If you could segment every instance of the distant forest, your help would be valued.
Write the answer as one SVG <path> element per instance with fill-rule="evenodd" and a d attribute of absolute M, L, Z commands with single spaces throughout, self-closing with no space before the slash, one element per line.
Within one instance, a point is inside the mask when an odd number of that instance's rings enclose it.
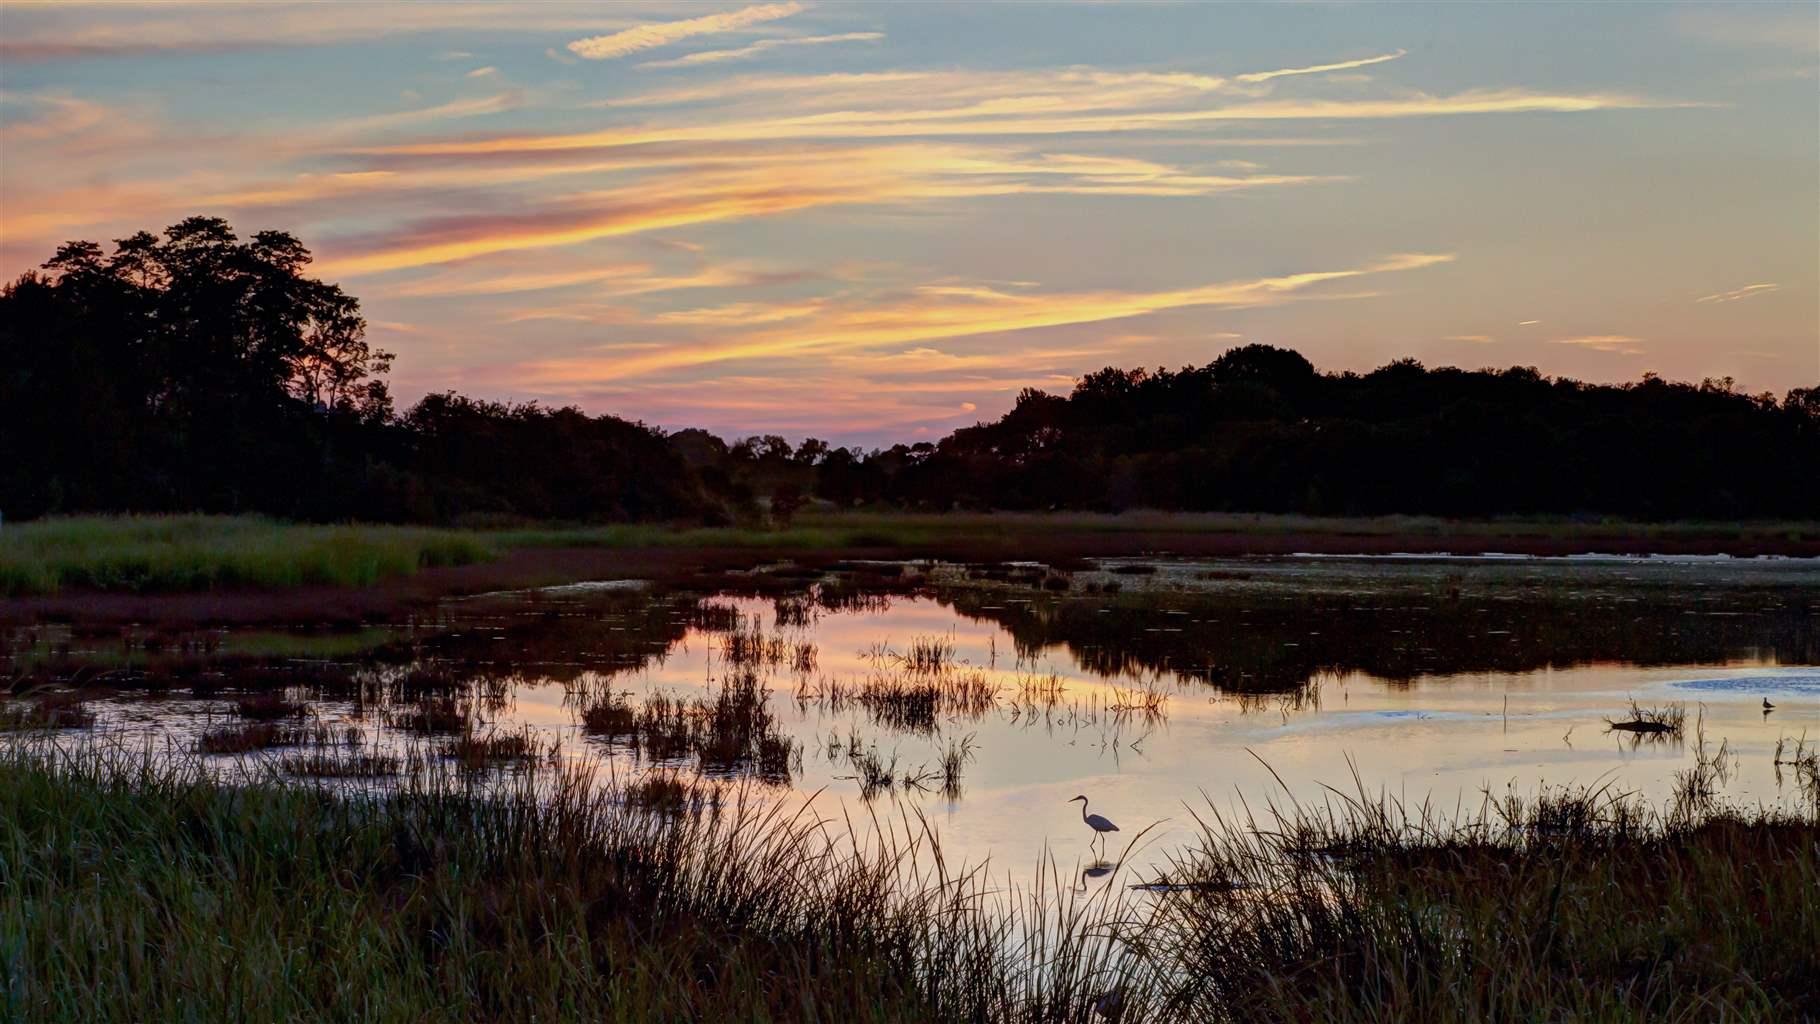
<path fill-rule="evenodd" d="M 1466 371 L 1399 360 L 1366 374 L 1319 372 L 1297 352 L 1251 344 L 1181 370 L 1107 368 L 1081 378 L 1067 396 L 1026 389 L 1008 414 L 935 441 L 868 451 L 766 435 L 728 442 L 698 429 L 667 432 L 607 415 L 435 393 L 399 413 L 383 380 L 393 357 L 368 345 L 357 299 L 306 274 L 310 253 L 289 233 L 261 232 L 241 241 L 224 220 L 200 217 L 117 241 L 111 253 L 92 242 L 66 242 L 46 264 L 0 289 L 0 513 L 10 518 L 77 512 L 259 512 L 296 519 L 482 523 L 536 520 L 783 521 L 810 502 L 915 509 L 1183 509 L 1354 515 L 1418 513 L 1458 516 L 1552 514 L 1668 518 L 1810 517 L 1820 513 L 1820 386 L 1783 396 L 1740 394 L 1729 379 L 1688 384 L 1653 377 L 1615 387 L 1544 376 L 1533 368 Z"/>

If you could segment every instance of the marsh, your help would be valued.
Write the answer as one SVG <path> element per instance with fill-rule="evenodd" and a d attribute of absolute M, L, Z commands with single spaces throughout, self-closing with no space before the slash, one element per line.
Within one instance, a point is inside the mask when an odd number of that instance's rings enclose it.
<path fill-rule="evenodd" d="M 6 649 L 17 692 L 53 693 L 82 735 L 182 752 L 201 750 L 220 771 L 332 767 L 297 757 L 314 737 L 337 736 L 330 755 L 392 763 L 511 749 L 494 767 L 505 773 L 530 749 L 630 780 L 677 774 L 771 799 L 928 817 L 952 860 L 1019 873 L 1047 858 L 1092 860 L 1066 799 L 1085 791 L 1142 839 L 1127 855 L 1132 868 L 1161 867 L 1194 829 L 1187 807 L 1328 799 L 1336 785 L 1450 809 L 1557 785 L 1598 783 L 1661 799 L 1695 757 L 1693 727 L 1727 754 L 1726 797 L 1791 808 L 1812 797 L 1773 751 L 1820 740 L 1820 572 L 1810 559 L 1593 558 L 1339 558 L 1310 556 L 1219 560 L 1115 559 L 1075 564 L 851 563 L 823 571 L 781 562 L 722 577 L 710 591 L 618 581 L 477 595 L 356 631 L 85 628 L 80 623 L 13 629 Z M 1610 727 L 1634 705 L 1678 710 L 1689 724 L 1684 735 L 1641 735 Z M 44 696 L 13 701 L 20 716 Z"/>

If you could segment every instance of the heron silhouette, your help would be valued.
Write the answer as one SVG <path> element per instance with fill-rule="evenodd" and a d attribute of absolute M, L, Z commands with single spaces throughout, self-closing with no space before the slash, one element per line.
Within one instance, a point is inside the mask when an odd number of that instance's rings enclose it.
<path fill-rule="evenodd" d="M 1088 813 L 1088 798 L 1083 795 L 1078 795 L 1068 802 L 1072 802 L 1077 800 L 1082 802 L 1082 814 L 1084 823 L 1094 830 L 1097 839 L 1102 838 L 1106 833 L 1119 831 L 1119 827 L 1102 815 Z"/>

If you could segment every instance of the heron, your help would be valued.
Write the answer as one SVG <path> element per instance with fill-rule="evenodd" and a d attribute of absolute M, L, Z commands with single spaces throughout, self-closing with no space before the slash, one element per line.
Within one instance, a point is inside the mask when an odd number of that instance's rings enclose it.
<path fill-rule="evenodd" d="M 1119 831 L 1118 826 L 1102 815 L 1088 813 L 1088 798 L 1083 795 L 1078 795 L 1068 802 L 1072 802 L 1077 800 L 1082 802 L 1082 814 L 1084 823 L 1094 830 L 1096 838 L 1102 838 L 1105 833 Z"/>

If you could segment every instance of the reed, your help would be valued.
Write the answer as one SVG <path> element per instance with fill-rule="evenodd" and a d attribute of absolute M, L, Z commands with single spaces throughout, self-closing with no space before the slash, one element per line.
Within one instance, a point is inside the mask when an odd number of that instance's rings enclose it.
<path fill-rule="evenodd" d="M 0 703 L 0 732 L 70 729 L 87 728 L 95 723 L 95 715 L 86 707 L 82 694 L 65 691 L 41 692 L 34 700 L 22 703 Z"/>
<path fill-rule="evenodd" d="M 1082 897 L 1053 869 L 1034 888 L 1007 894 L 976 871 L 949 872 L 920 821 L 881 822 L 865 833 L 777 803 L 734 796 L 702 813 L 674 814 L 676 789 L 656 782 L 633 789 L 555 766 L 474 784 L 428 760 L 376 795 L 356 795 L 329 784 L 258 777 L 230 783 L 187 762 L 94 748 L 0 752 L 0 928 L 8 948 L 0 1017 L 52 1021 L 228 1019 L 948 1021 L 952 1020 L 1092 1020 L 1091 1002 L 1116 989 L 1141 1020 L 1157 1004 L 1142 964 L 1104 938 L 1128 929 L 1129 902 L 1111 887 Z"/>
<path fill-rule="evenodd" d="M 1170 1004 L 1200 1018 L 1250 1021 L 1810 1019 L 1820 1010 L 1820 830 L 1816 817 L 1675 801 L 1661 808 L 1609 788 L 1552 791 L 1529 798 L 1485 796 L 1480 806 L 1443 814 L 1359 789 L 1333 804 L 1227 816 L 1211 808 L 1196 815 L 1202 834 L 1170 874 L 1148 941 L 1169 951 L 1182 982 Z"/>
<path fill-rule="evenodd" d="M 439 758 L 399 760 L 379 789 L 345 789 L 358 756 L 300 782 L 269 773 L 225 778 L 196 761 L 93 743 L 72 747 L 38 743 L 0 749 L 0 934 L 8 937 L 0 1016 L 28 1020 L 343 1019 L 914 1021 L 1344 1021 L 1532 1019 L 1805 1019 L 1820 1009 L 1820 821 L 1813 815 L 1707 806 L 1687 815 L 1605 787 L 1504 796 L 1445 814 L 1356 788 L 1317 805 L 1195 811 L 1199 832 L 1163 876 L 1130 885 L 1118 865 L 1091 864 L 1083 879 L 1046 859 L 1022 888 L 945 864 L 935 837 L 916 815 L 837 825 L 804 805 L 654 774 L 628 786 L 542 760 L 513 775 L 478 778 Z"/>

